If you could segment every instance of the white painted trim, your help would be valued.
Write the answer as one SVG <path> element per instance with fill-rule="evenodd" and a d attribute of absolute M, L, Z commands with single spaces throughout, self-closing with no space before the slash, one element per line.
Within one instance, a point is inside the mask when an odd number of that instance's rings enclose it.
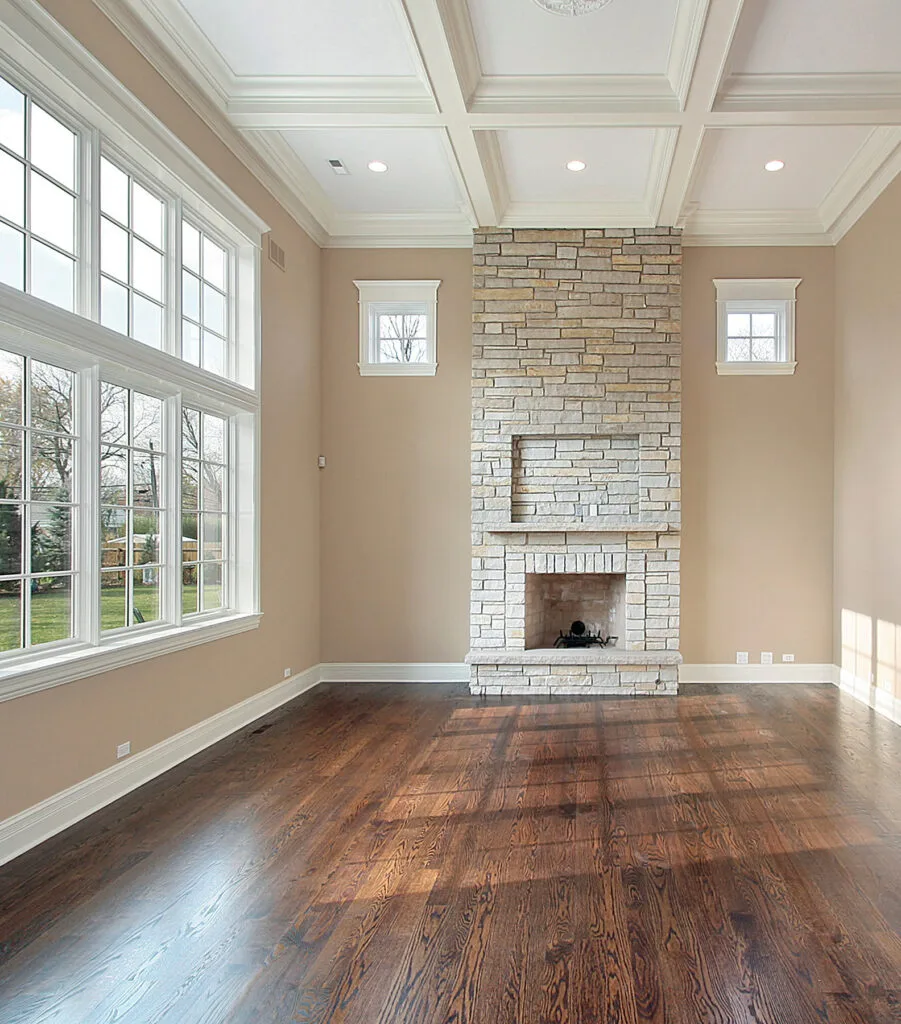
<path fill-rule="evenodd" d="M 468 682 L 470 678 L 470 669 L 465 663 L 323 663 L 320 667 L 320 678 L 322 682 L 434 682 L 438 683 L 455 682 Z"/>
<path fill-rule="evenodd" d="M 362 376 L 434 376 L 437 371 L 438 290 L 441 284 L 441 280 L 354 280 L 359 294 L 359 371 Z M 417 363 L 382 362 L 379 357 L 376 323 L 379 314 L 392 314 L 397 312 L 410 312 L 426 316 L 426 359 Z"/>
<path fill-rule="evenodd" d="M 527 112 L 559 113 L 565 117 L 575 112 L 616 112 L 665 113 L 678 111 L 679 100 L 665 75 L 574 75 L 570 76 L 485 76 L 480 79 L 472 99 L 470 113 L 481 115 L 497 115 Z"/>
<path fill-rule="evenodd" d="M 843 692 L 849 694 L 895 724 L 901 725 L 901 699 L 896 698 L 877 687 L 866 680 L 855 676 L 850 671 L 834 666 L 835 672 L 834 683 Z"/>
<path fill-rule="evenodd" d="M 751 664 L 747 665 L 727 664 L 683 664 L 679 670 L 679 684 L 696 683 L 722 684 L 735 683 L 796 683 L 801 684 L 830 683 L 834 681 L 834 666 L 827 664 L 803 663 L 779 663 L 772 665 Z"/>
<path fill-rule="evenodd" d="M 895 73 L 757 74 L 737 73 L 725 78 L 715 109 L 719 111 L 787 112 L 810 111 L 837 112 L 843 110 L 858 110 L 871 108 L 896 109 L 901 105 L 901 75 Z"/>
<path fill-rule="evenodd" d="M 168 770 L 281 706 L 315 686 L 320 680 L 319 665 L 253 696 L 90 777 L 1 822 L 0 827 L 0 864 L 4 864 L 155 778 Z"/>
<path fill-rule="evenodd" d="M 716 366 L 717 374 L 729 376 L 734 375 L 750 376 L 793 375 L 797 365 L 796 361 L 773 362 L 739 362 L 717 361 Z"/>

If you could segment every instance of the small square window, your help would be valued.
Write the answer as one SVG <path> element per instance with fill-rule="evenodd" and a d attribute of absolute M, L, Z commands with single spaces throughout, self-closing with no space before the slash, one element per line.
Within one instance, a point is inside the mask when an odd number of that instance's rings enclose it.
<path fill-rule="evenodd" d="M 361 375 L 434 375 L 437 370 L 437 291 L 441 281 L 355 281 L 359 292 L 360 314 L 360 356 L 359 367 Z"/>
<path fill-rule="evenodd" d="M 717 372 L 722 375 L 747 374 L 793 374 L 795 367 L 795 295 L 800 279 L 736 280 L 714 280 L 717 293 L 718 326 L 717 337 Z"/>

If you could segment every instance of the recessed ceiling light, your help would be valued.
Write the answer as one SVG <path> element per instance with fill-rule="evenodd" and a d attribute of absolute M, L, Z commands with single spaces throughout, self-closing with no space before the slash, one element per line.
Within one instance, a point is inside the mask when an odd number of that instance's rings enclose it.
<path fill-rule="evenodd" d="M 378 160 L 370 161 L 368 165 L 369 170 L 375 173 L 385 173 L 388 169 L 388 165 L 382 161 Z"/>
<path fill-rule="evenodd" d="M 572 160 L 566 163 L 566 167 L 569 171 L 576 172 L 580 172 L 586 169 L 586 163 L 581 160 Z"/>
<path fill-rule="evenodd" d="M 765 169 L 768 171 L 773 172 L 781 170 L 785 167 L 784 161 L 778 159 L 769 161 L 765 165 Z"/>

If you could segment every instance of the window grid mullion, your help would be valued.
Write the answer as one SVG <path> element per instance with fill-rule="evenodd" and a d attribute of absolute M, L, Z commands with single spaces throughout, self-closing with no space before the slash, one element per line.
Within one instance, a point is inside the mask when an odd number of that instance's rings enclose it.
<path fill-rule="evenodd" d="M 181 591 L 182 569 L 181 488 L 182 441 L 181 436 L 182 405 L 180 396 L 176 395 L 164 401 L 164 442 L 166 453 L 164 474 L 165 508 L 161 518 L 163 522 L 163 541 L 160 558 L 168 570 L 164 573 L 163 614 L 165 619 L 178 627 L 182 624 L 182 608 Z"/>
<path fill-rule="evenodd" d="M 76 570 L 76 637 L 93 646 L 99 645 L 101 636 L 100 513 L 100 372 L 97 366 L 78 374 L 78 400 L 76 411 L 81 439 L 78 457 L 79 477 L 76 481 L 76 494 L 79 500 L 76 515 L 78 525 L 74 540 L 74 557 L 73 566 Z"/>

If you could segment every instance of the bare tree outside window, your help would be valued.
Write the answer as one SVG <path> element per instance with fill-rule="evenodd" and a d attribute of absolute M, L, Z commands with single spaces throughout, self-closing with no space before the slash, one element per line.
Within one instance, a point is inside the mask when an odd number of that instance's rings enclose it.
<path fill-rule="evenodd" d="M 379 354 L 381 362 L 412 363 L 422 362 L 426 360 L 427 337 L 427 324 L 425 315 L 413 314 L 379 314 L 378 319 L 379 343 Z"/>

